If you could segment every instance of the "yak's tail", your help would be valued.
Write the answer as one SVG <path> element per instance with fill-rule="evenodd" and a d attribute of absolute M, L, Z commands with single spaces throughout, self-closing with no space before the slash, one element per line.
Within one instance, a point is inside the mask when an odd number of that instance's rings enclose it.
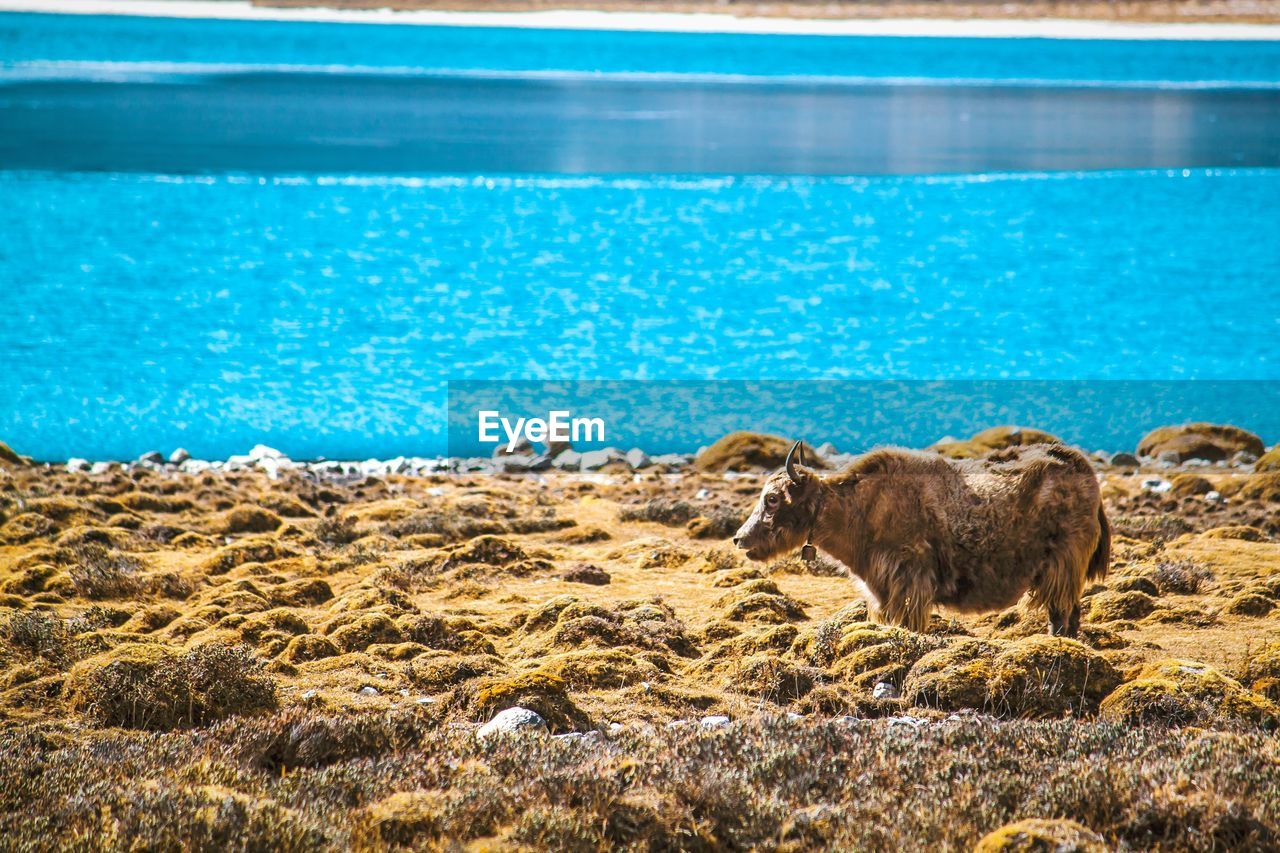
<path fill-rule="evenodd" d="M 1101 502 L 1098 509 L 1098 518 L 1100 525 L 1100 535 L 1095 549 L 1089 560 L 1086 577 L 1091 580 L 1101 580 L 1106 577 L 1110 561 L 1111 541 L 1111 535 L 1110 526 Z"/>

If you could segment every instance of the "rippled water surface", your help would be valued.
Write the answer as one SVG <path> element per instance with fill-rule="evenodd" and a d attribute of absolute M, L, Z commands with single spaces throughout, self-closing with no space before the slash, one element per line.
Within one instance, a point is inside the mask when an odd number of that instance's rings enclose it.
<path fill-rule="evenodd" d="M 0 175 L 0 271 L 8 296 L 0 320 L 0 436 L 47 457 L 129 454 L 182 443 L 195 453 L 225 455 L 267 438 L 299 455 L 358 456 L 441 450 L 444 382 L 452 378 L 1278 377 L 1274 291 L 1280 253 L 1274 230 L 1280 171 L 1178 172 L 854 179 L 593 179 L 156 177 L 41 173 Z"/>
<path fill-rule="evenodd" d="M 448 380 L 574 378 L 1278 378 L 1280 169 L 1236 167 L 1280 157 L 1264 122 L 1276 122 L 1280 46 L 1256 43 L 1092 42 L 700 36 L 0 15 L 0 214 L 0 439 L 42 459 L 122 457 L 182 445 L 198 456 L 228 456 L 263 440 L 297 456 L 361 457 L 443 452 L 445 387 Z M 552 136 L 517 144 L 458 119 L 454 149 L 488 153 L 450 169 L 428 145 L 422 169 L 386 168 L 407 124 L 363 119 L 314 131 L 324 152 L 361 149 L 361 169 L 341 172 L 302 159 L 303 136 L 329 119 L 293 122 L 300 96 L 281 81 L 393 88 L 392 78 L 449 80 L 453 99 L 469 75 L 520 83 L 570 77 L 649 93 L 653 75 L 678 96 L 678 110 L 601 110 L 610 98 L 559 102 L 565 117 L 595 130 L 622 119 L 660 141 L 662 122 L 681 113 L 681 151 L 708 154 L 693 171 L 733 171 L 717 138 L 699 136 L 698 86 L 745 86 L 794 109 L 785 129 L 732 134 L 780 172 L 839 172 L 846 140 L 908 173 L 962 161 L 973 174 L 860 177 L 684 175 L 678 157 L 624 157 L 600 171 L 644 171 L 628 176 L 590 174 L 606 136 Z M 1134 160 L 1179 168 L 1003 172 L 995 123 L 969 133 L 971 96 L 993 121 L 1022 121 L 1034 102 L 1040 136 L 1009 140 L 1061 163 L 1102 163 L 1121 150 L 1052 130 L 1068 101 L 1102 125 L 1131 121 Z M 826 99 L 884 93 L 875 132 L 860 132 L 855 108 L 836 137 L 806 88 L 820 77 Z M 904 158 L 925 150 L 901 128 L 926 126 L 934 113 L 903 93 L 925 90 L 948 110 L 947 132 L 934 135 L 938 160 Z M 219 138 L 201 136 L 208 92 L 220 91 Z M 478 84 L 472 99 L 498 134 L 501 115 Z M 257 90 L 254 115 L 237 108 L 234 80 Z M 146 167 L 166 145 L 182 147 L 172 169 Z M 1142 111 L 1097 112 L 1137 92 Z M 1243 110 L 1219 133 L 1225 103 Z M 519 155 L 536 144 L 539 175 Z M 258 161 L 226 153 L 257 149 Z"/>

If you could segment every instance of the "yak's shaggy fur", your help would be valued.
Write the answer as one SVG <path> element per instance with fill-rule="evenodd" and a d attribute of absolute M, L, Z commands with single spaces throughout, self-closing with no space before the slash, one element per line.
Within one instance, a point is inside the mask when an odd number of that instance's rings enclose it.
<path fill-rule="evenodd" d="M 824 478 L 813 470 L 793 463 L 767 480 L 756 508 L 734 539 L 753 560 L 769 559 L 797 549 L 808 540 L 844 565 L 867 586 L 882 619 L 918 631 L 924 630 L 935 604 L 973 613 L 1007 608 L 1029 591 L 1032 602 L 1049 610 L 1051 634 L 1076 636 L 1079 624 L 1081 596 L 1086 580 L 1106 577 L 1111 538 L 1094 471 L 1083 453 L 1058 444 L 1008 448 L 977 460 L 950 460 L 930 453 L 886 448 L 863 455 L 840 472 Z"/>

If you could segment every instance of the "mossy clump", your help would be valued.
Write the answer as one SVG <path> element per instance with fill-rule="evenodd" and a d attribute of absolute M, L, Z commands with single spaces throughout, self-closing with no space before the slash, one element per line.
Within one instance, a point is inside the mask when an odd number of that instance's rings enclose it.
<path fill-rule="evenodd" d="M 696 508 L 691 504 L 683 500 L 664 498 L 653 498 L 643 503 L 624 507 L 620 511 L 618 517 L 621 522 L 649 522 L 669 526 L 684 526 L 698 514 Z"/>
<path fill-rule="evenodd" d="M 1141 619 L 1151 614 L 1157 608 L 1157 600 L 1150 595 L 1137 591 L 1105 592 L 1091 597 L 1088 619 L 1093 622 L 1106 622 Z"/>
<path fill-rule="evenodd" d="M 342 652 L 339 648 L 330 638 L 320 635 L 305 634 L 293 637 L 278 658 L 283 661 L 290 664 L 304 663 L 336 656 Z"/>
<path fill-rule="evenodd" d="M 500 711 L 515 707 L 527 708 L 541 715 L 553 732 L 580 731 L 590 727 L 590 721 L 586 714 L 574 704 L 566 694 L 567 685 L 563 678 L 544 672 L 536 672 L 512 677 L 485 679 L 476 686 L 472 703 L 473 715 L 486 720 Z"/>
<path fill-rule="evenodd" d="M 124 508 L 140 513 L 176 514 L 193 509 L 194 503 L 189 499 L 141 491 L 134 491 L 117 496 L 115 500 Z"/>
<path fill-rule="evenodd" d="M 405 640 L 421 644 L 430 649 L 453 651 L 469 655 L 495 655 L 496 650 L 491 640 L 470 620 L 464 617 L 428 615 L 407 615 L 397 620 L 397 626 Z"/>
<path fill-rule="evenodd" d="M 1064 819 L 1027 819 L 1008 824 L 981 838 L 974 849 L 974 853 L 1104 853 L 1111 849 L 1100 835 L 1075 821 Z"/>
<path fill-rule="evenodd" d="M 1173 495 L 1181 497 L 1193 497 L 1202 496 L 1214 491 L 1213 484 L 1207 479 L 1198 475 L 1189 473 L 1176 474 L 1172 479 L 1170 491 Z"/>
<path fill-rule="evenodd" d="M 1265 451 L 1265 446 L 1258 436 L 1237 427 L 1199 422 L 1184 425 L 1160 427 L 1152 431 L 1142 438 L 1137 448 L 1137 454 L 1141 457 L 1159 457 L 1166 453 L 1170 454 L 1179 462 L 1191 459 L 1201 459 L 1213 462 L 1225 461 L 1242 451 L 1260 457 Z"/>
<path fill-rule="evenodd" d="M 761 433 L 738 431 L 726 435 L 702 451 L 694 460 L 695 467 L 702 471 L 717 473 L 728 471 L 772 470 L 781 468 L 795 440 Z M 806 464 L 812 467 L 824 467 L 822 460 L 809 444 L 803 444 Z"/>
<path fill-rule="evenodd" d="M 1223 608 L 1224 612 L 1236 616 L 1261 617 L 1266 615 L 1276 608 L 1276 602 L 1270 597 L 1254 592 L 1246 591 L 1232 598 Z"/>
<path fill-rule="evenodd" d="M 333 593 L 331 587 L 325 580 L 317 578 L 307 578 L 286 582 L 273 587 L 269 592 L 270 599 L 275 603 L 287 606 L 298 607 L 314 606 L 325 603 L 333 598 Z"/>
<path fill-rule="evenodd" d="M 1044 718 L 1061 716 L 1069 712 L 1078 715 L 1095 713 L 1100 702 L 1120 684 L 1120 675 L 1104 657 L 1080 642 L 1064 638 L 1039 635 L 1019 640 L 999 653 L 992 664 L 993 673 L 988 688 L 988 705 L 998 713 L 1010 716 Z"/>
<path fill-rule="evenodd" d="M 74 549 L 72 564 L 68 570 L 68 576 L 77 594 L 92 600 L 129 598 L 137 594 L 142 588 L 141 573 L 142 563 L 131 555 L 92 542 Z"/>
<path fill-rule="evenodd" d="M 896 685 L 902 685 L 906 674 L 914 664 L 927 654 L 946 646 L 948 641 L 944 638 L 914 632 L 903 628 L 866 622 L 848 625 L 836 640 L 831 668 L 833 676 L 864 689 L 870 689 L 878 682 L 890 682 Z"/>
<path fill-rule="evenodd" d="M 969 459 L 980 458 L 992 452 L 1013 447 L 1041 444 L 1060 444 L 1061 440 L 1049 433 L 1038 429 L 1013 426 L 997 426 L 979 432 L 966 440 L 935 443 L 930 449 L 942 455 L 956 459 Z"/>
<path fill-rule="evenodd" d="M 6 520 L 0 527 L 0 542 L 15 545 L 27 543 L 35 539 L 46 537 L 56 533 L 58 528 L 56 523 L 42 515 L 35 513 L 26 512 L 14 516 Z"/>
<path fill-rule="evenodd" d="M 987 710 L 989 703 L 989 685 L 994 675 L 992 661 L 999 650 L 993 644 L 977 640 L 962 640 L 947 647 L 926 654 L 909 671 L 903 687 L 903 695 L 911 705 L 951 711 L 965 709 Z"/>
<path fill-rule="evenodd" d="M 1267 472 L 1280 471 L 1280 444 L 1270 449 L 1259 458 L 1255 464 L 1254 469 L 1257 472 Z"/>
<path fill-rule="evenodd" d="M 1101 703 L 1102 718 L 1131 723 L 1154 723 L 1226 727 L 1252 726 L 1273 729 L 1280 724 L 1280 707 L 1213 668 L 1195 661 L 1167 660 L 1146 665 L 1133 679 L 1122 684 Z"/>
<path fill-rule="evenodd" d="M 782 593 L 772 579 L 762 578 L 743 582 L 734 587 L 716 602 L 716 607 L 723 609 L 723 618 L 732 621 L 745 621 L 775 624 L 804 620 L 808 618 L 800 602 Z"/>
<path fill-rule="evenodd" d="M 1280 502 L 1280 471 L 1271 471 L 1263 473 L 1255 474 L 1248 479 L 1238 493 L 1239 497 L 1249 500 L 1257 500 L 1269 503 Z"/>
<path fill-rule="evenodd" d="M 682 657 L 691 657 L 697 655 L 697 649 L 687 634 L 685 627 L 671 608 L 660 600 L 624 601 L 607 608 L 582 602 L 573 596 L 558 596 L 535 609 L 521 627 L 523 634 L 540 637 L 551 631 L 550 645 L 562 649 L 629 647 L 645 651 L 672 652 Z"/>
<path fill-rule="evenodd" d="M 203 725 L 228 716 L 255 713 L 273 708 L 276 703 L 276 688 L 272 678 L 262 673 L 260 664 L 246 648 L 211 643 L 182 653 L 156 643 L 126 643 L 76 664 L 69 674 L 64 690 L 70 707 L 100 725 L 157 730 Z"/>
<path fill-rule="evenodd" d="M 233 535 L 247 533 L 265 533 L 277 531 L 283 523 L 280 516 L 268 509 L 251 505 L 239 505 L 225 512 L 215 523 L 216 532 L 225 535 Z"/>
<path fill-rule="evenodd" d="M 461 655 L 450 652 L 438 651 L 416 656 L 406 663 L 404 672 L 407 678 L 417 687 L 429 693 L 440 693 L 482 676 L 497 676 L 507 672 L 507 665 L 495 655 Z"/>
<path fill-rule="evenodd" d="M 1219 540 L 1234 540 L 1252 542 L 1263 542 L 1268 541 L 1267 535 L 1256 527 L 1247 525 L 1229 525 L 1213 528 L 1200 534 L 1200 538 Z"/>
<path fill-rule="evenodd" d="M 217 575 L 222 574 L 247 563 L 269 563 L 286 558 L 299 556 L 298 549 L 270 537 L 252 537 L 222 547 L 206 560 L 203 567 L 208 574 Z"/>
<path fill-rule="evenodd" d="M 362 651 L 372 644 L 400 643 L 404 638 L 399 629 L 388 615 L 381 613 L 368 613 L 338 628 L 330 635 L 333 642 L 340 648 L 348 652 Z"/>
<path fill-rule="evenodd" d="M 578 690 L 605 689 L 620 689 L 658 680 L 664 676 L 664 672 L 650 658 L 613 649 L 573 651 L 554 655 L 542 660 L 539 670 L 561 679 L 569 689 Z"/>

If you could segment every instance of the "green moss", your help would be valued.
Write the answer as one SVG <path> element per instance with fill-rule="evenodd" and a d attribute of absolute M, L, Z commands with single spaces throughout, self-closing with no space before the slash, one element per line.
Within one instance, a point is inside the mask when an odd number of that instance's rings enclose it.
<path fill-rule="evenodd" d="M 1004 826 L 983 837 L 974 848 L 974 853 L 1106 853 L 1110 848 L 1100 835 L 1074 821 L 1062 819 L 1026 819 Z"/>
<path fill-rule="evenodd" d="M 1273 729 L 1280 723 L 1280 708 L 1265 697 L 1249 690 L 1212 667 L 1193 661 L 1167 660 L 1147 665 L 1131 680 L 1123 684 L 1102 702 L 1101 713 L 1104 718 L 1133 723 L 1161 723 L 1179 725 L 1225 726 L 1247 725 Z"/>

